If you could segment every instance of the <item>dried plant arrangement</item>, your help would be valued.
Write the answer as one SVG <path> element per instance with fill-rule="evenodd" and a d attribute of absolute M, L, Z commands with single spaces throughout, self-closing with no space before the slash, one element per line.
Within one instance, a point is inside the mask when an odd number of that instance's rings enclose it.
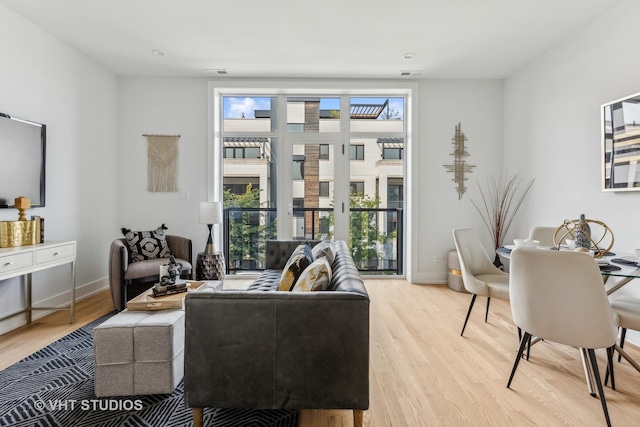
<path fill-rule="evenodd" d="M 497 177 L 492 176 L 487 178 L 487 184 L 485 190 L 478 184 L 482 200 L 482 204 L 478 204 L 472 200 L 471 201 L 481 216 L 487 228 L 491 235 L 493 244 L 495 249 L 499 248 L 502 244 L 515 215 L 520 207 L 524 199 L 533 185 L 534 179 L 525 182 L 518 174 L 511 176 L 507 173 L 504 177 Z M 496 259 L 499 264 L 499 259 L 496 254 Z"/>

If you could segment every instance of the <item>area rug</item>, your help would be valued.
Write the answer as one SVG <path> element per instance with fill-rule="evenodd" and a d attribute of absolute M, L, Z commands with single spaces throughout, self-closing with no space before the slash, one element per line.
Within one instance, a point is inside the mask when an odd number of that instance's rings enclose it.
<path fill-rule="evenodd" d="M 94 368 L 92 330 L 116 312 L 113 312 L 77 330 L 0 372 L 0 426 L 77 427 L 149 427 L 192 426 L 192 410 L 184 406 L 182 381 L 172 394 L 105 398 L 96 398 L 94 391 Z M 204 425 L 210 427 L 238 427 L 242 426 L 269 427 L 292 427 L 297 425 L 298 411 L 290 410 L 261 410 L 204 408 Z"/>

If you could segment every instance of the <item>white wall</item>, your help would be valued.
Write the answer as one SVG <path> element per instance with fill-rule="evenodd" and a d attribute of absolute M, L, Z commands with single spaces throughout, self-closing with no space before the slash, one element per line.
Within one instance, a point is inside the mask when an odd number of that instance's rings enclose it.
<path fill-rule="evenodd" d="M 431 80 L 420 82 L 420 112 L 418 117 L 420 133 L 417 157 L 414 162 L 415 167 L 414 182 L 417 202 L 413 213 L 416 219 L 412 232 L 416 237 L 416 257 L 417 267 L 416 276 L 412 278 L 412 283 L 445 283 L 447 252 L 455 248 L 452 236 L 452 228 L 470 227 L 476 230 L 489 253 L 493 250 L 490 235 L 471 201 L 480 202 L 478 184 L 485 184 L 488 176 L 500 176 L 502 163 L 502 80 Z M 465 158 L 467 163 L 475 166 L 471 173 L 465 173 L 467 190 L 459 200 L 457 189 L 457 184 L 453 182 L 454 174 L 446 171 L 445 164 L 452 164 L 454 159 L 452 139 L 455 134 L 455 126 L 459 123 L 468 140 L 466 144 L 469 157 Z M 434 257 L 441 257 L 443 262 L 434 262 Z"/>
<path fill-rule="evenodd" d="M 203 79 L 182 79 L 122 77 L 119 82 L 118 96 L 119 124 L 119 153 L 120 173 L 118 177 L 120 208 L 118 214 L 118 226 L 114 231 L 120 234 L 119 229 L 124 227 L 136 230 L 152 230 L 165 223 L 168 233 L 192 238 L 194 255 L 204 250 L 208 231 L 206 226 L 198 223 L 199 202 L 207 200 L 207 81 Z M 179 135 L 178 182 L 179 192 L 167 193 L 151 193 L 147 191 L 147 141 L 143 134 L 160 134 Z M 180 200 L 180 192 L 189 192 L 189 200 Z"/>
<path fill-rule="evenodd" d="M 519 236 L 526 236 L 530 227 L 536 225 L 560 225 L 566 218 L 577 218 L 582 213 L 607 224 L 615 232 L 615 250 L 629 252 L 640 247 L 640 224 L 637 220 L 637 214 L 640 210 L 640 192 L 601 192 L 601 148 L 600 108 L 602 104 L 640 91 L 640 57 L 633 54 L 640 32 L 636 19 L 640 11 L 640 3 L 631 0 L 624 2 L 607 14 L 575 34 L 565 42 L 540 57 L 506 80 L 504 91 L 504 152 L 505 168 L 516 169 L 521 168 L 536 180 L 530 197 L 522 210 L 517 227 Z M 619 292 L 640 296 L 640 290 L 636 279 Z"/>
<path fill-rule="evenodd" d="M 0 56 L 0 112 L 47 124 L 46 207 L 29 209 L 28 215 L 39 215 L 45 218 L 45 240 L 76 240 L 78 253 L 77 274 L 78 294 L 80 298 L 106 285 L 108 248 L 113 236 L 118 206 L 116 143 L 118 125 L 116 116 L 117 78 L 113 75 L 7 9 L 0 6 Z M 69 300 L 69 267 L 59 267 L 53 270 L 34 274 L 34 302 L 49 306 L 63 304 Z M 16 311 L 23 302 L 24 295 L 20 278 L 0 282 L 0 317 Z M 0 322 L 0 333 L 24 323 L 24 316 L 17 316 Z M 17 220 L 17 211 L 13 209 L 0 209 L 0 220 Z"/>

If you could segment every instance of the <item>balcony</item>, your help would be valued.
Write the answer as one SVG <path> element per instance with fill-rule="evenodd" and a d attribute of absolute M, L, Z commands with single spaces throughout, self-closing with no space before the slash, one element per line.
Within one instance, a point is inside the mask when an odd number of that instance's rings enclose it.
<path fill-rule="evenodd" d="M 362 274 L 379 275 L 400 275 L 403 271 L 403 208 L 352 208 L 350 215 L 350 240 L 349 245 L 356 265 Z M 265 269 L 264 261 L 266 241 L 276 238 L 276 208 L 224 208 L 224 251 L 227 274 L 240 274 L 260 271 Z M 294 240 L 320 240 L 333 238 L 333 208 L 293 208 Z"/>

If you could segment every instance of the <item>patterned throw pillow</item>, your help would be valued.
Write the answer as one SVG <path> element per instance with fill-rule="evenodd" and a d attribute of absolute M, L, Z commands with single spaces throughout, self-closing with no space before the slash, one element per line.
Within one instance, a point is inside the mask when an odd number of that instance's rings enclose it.
<path fill-rule="evenodd" d="M 332 273 L 330 263 L 326 257 L 320 257 L 312 262 L 302 273 L 293 287 L 292 292 L 300 292 L 323 291 L 328 288 Z"/>
<path fill-rule="evenodd" d="M 330 265 L 332 265 L 335 257 L 335 246 L 333 241 L 329 240 L 324 240 L 312 248 L 312 258 L 315 260 L 322 257 L 326 257 Z"/>
<path fill-rule="evenodd" d="M 150 259 L 163 258 L 167 258 L 171 256 L 164 232 L 167 228 L 163 223 L 160 227 L 152 231 L 132 231 L 123 227 L 121 230 L 125 237 L 127 245 L 129 249 L 131 263 Z"/>
<path fill-rule="evenodd" d="M 278 288 L 279 291 L 290 291 L 293 287 L 301 274 L 312 262 L 310 248 L 308 244 L 300 244 L 294 251 L 287 262 L 282 272 Z"/>

